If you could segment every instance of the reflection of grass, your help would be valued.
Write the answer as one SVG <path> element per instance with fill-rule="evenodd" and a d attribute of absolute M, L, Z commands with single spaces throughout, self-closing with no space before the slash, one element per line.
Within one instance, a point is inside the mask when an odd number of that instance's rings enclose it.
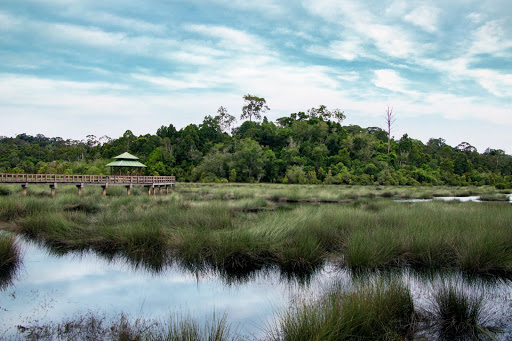
<path fill-rule="evenodd" d="M 19 245 L 16 241 L 14 236 L 8 235 L 0 231 L 0 289 L 4 286 L 10 283 L 10 282 L 17 270 L 20 266 L 22 260 L 21 257 L 21 251 Z"/>
<path fill-rule="evenodd" d="M 221 341 L 238 339 L 236 334 L 228 323 L 225 315 L 219 318 L 214 314 L 212 318 L 201 324 L 191 317 L 173 316 L 167 321 L 162 321 L 143 319 L 130 319 L 123 315 L 116 319 L 110 319 L 103 315 L 90 312 L 85 314 L 66 319 L 60 323 L 37 324 L 26 326 L 18 326 L 18 335 L 19 339 L 38 340 L 115 340 L 124 341 L 147 340 L 191 341 Z"/>
<path fill-rule="evenodd" d="M 403 340 L 412 335 L 415 319 L 414 307 L 411 294 L 405 286 L 395 281 L 381 281 L 376 283 L 360 285 L 353 290 L 343 293 L 340 288 L 335 287 L 317 301 L 311 302 L 302 302 L 294 306 L 280 317 L 278 325 L 269 332 L 271 339 L 279 340 Z"/>

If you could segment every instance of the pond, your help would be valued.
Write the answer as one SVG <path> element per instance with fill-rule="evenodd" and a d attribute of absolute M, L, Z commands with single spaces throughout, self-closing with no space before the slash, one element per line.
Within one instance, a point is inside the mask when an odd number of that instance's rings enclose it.
<path fill-rule="evenodd" d="M 165 320 L 176 312 L 194 317 L 200 321 L 215 314 L 227 314 L 228 321 L 249 339 L 263 338 L 265 334 L 265 329 L 277 319 L 278 314 L 283 312 L 292 304 L 301 298 L 317 296 L 334 283 L 348 288 L 354 280 L 371 281 L 383 274 L 378 272 L 358 274 L 332 264 L 327 264 L 306 279 L 284 276 L 276 269 L 266 269 L 236 282 L 209 271 L 197 275 L 174 265 L 158 273 L 134 268 L 121 258 L 108 260 L 91 252 L 82 254 L 72 253 L 59 256 L 50 254 L 46 249 L 31 242 L 21 241 L 24 252 L 23 265 L 12 284 L 0 292 L 0 338 L 9 338 L 15 335 L 18 326 L 60 321 L 65 318 L 88 311 L 105 313 L 111 316 L 122 313 L 134 318 L 140 317 Z M 425 273 L 409 270 L 390 270 L 391 276 L 398 277 L 410 287 L 417 307 L 428 308 L 432 292 L 440 282 L 447 280 L 457 283 L 473 294 L 484 294 L 487 313 L 496 325 L 508 326 L 512 324 L 512 285 L 510 280 L 501 278 L 467 277 L 456 271 L 443 270 L 433 273 Z M 506 339 L 512 337 L 512 329 L 508 328 L 502 336 Z"/>

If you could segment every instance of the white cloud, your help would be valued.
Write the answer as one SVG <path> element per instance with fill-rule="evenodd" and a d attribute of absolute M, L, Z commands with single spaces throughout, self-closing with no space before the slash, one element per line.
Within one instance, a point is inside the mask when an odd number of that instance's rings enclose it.
<path fill-rule="evenodd" d="M 77 15 L 79 15 L 81 19 L 85 19 L 90 22 L 96 25 L 105 25 L 122 28 L 129 31 L 133 31 L 146 33 L 161 34 L 165 33 L 167 31 L 167 27 L 164 25 L 151 23 L 146 21 L 133 19 L 120 16 L 114 15 L 110 13 L 98 11 L 80 11 Z"/>
<path fill-rule="evenodd" d="M 336 59 L 352 61 L 359 57 L 363 54 L 363 49 L 361 45 L 361 41 L 354 38 L 346 40 L 341 40 L 331 41 L 327 47 L 319 45 L 313 45 L 307 48 L 307 51 L 314 54 L 324 56 L 332 59 Z"/>
<path fill-rule="evenodd" d="M 481 86 L 487 90 L 492 94 L 498 97 L 512 97 L 512 74 L 504 74 L 493 70 L 483 69 L 473 69 L 468 71 L 471 76 L 475 78 Z"/>
<path fill-rule="evenodd" d="M 357 2 L 347 1 L 319 0 L 317 1 L 303 1 L 304 7 L 312 13 L 321 17 L 343 28 L 343 36 L 357 37 L 356 41 L 360 41 L 373 44 L 379 51 L 385 55 L 397 58 L 408 58 L 417 54 L 420 49 L 417 42 L 415 42 L 409 33 L 398 26 L 393 24 L 384 24 L 382 18 L 370 11 L 367 7 L 362 6 Z M 380 56 L 372 56 L 373 59 L 380 59 Z"/>
<path fill-rule="evenodd" d="M 247 52 L 250 51 L 260 50 L 265 48 L 265 43 L 258 37 L 239 30 L 223 26 L 207 25 L 189 25 L 184 28 L 190 31 L 198 33 L 204 36 L 212 37 L 218 39 L 221 46 L 230 50 Z"/>
<path fill-rule="evenodd" d="M 246 10 L 257 10 L 265 13 L 266 14 L 272 13 L 273 14 L 281 14 L 284 10 L 280 1 L 274 0 L 261 0 L 257 1 L 237 0 L 213 0 L 216 2 L 228 7 L 233 7 Z"/>
<path fill-rule="evenodd" d="M 482 22 L 484 20 L 482 16 L 482 13 L 473 12 L 469 14 L 465 17 L 474 23 L 478 24 Z"/>
<path fill-rule="evenodd" d="M 407 89 L 408 81 L 400 76 L 395 70 L 389 69 L 383 69 L 379 70 L 374 71 L 376 77 L 373 81 L 375 86 L 396 92 L 402 93 L 410 95 L 418 95 L 418 93 Z"/>
<path fill-rule="evenodd" d="M 488 53 L 493 54 L 501 54 L 512 47 L 512 40 L 510 37 L 512 30 L 506 33 L 505 27 L 511 23 L 504 20 L 495 20 L 486 23 L 480 27 L 474 32 L 472 37 L 473 43 L 469 52 L 472 54 Z M 506 54 L 510 57 L 512 57 L 510 51 Z"/>
<path fill-rule="evenodd" d="M 409 22 L 415 25 L 420 27 L 428 32 L 433 32 L 437 30 L 438 21 L 439 15 L 439 9 L 435 7 L 429 6 L 420 6 L 411 11 L 411 12 L 404 17 L 405 21 Z"/>
<path fill-rule="evenodd" d="M 342 80 L 345 81 L 351 82 L 356 81 L 360 79 L 360 76 L 358 72 L 352 71 L 350 72 L 343 72 L 338 75 L 337 78 Z"/>

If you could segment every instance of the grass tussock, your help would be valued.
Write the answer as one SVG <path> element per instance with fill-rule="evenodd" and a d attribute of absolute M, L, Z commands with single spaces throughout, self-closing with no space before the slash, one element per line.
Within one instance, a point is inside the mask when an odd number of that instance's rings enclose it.
<path fill-rule="evenodd" d="M 440 340 L 469 340 L 490 339 L 497 334 L 494 333 L 501 332 L 499 328 L 488 325 L 489 320 L 484 305 L 484 294 L 468 290 L 462 283 L 443 281 L 437 290 L 434 291 L 432 299 L 432 308 L 429 313 L 431 322 L 438 335 Z"/>
<path fill-rule="evenodd" d="M 22 261 L 21 249 L 14 236 L 3 233 L 0 230 L 0 289 L 1 289 L 10 283 L 15 274 L 17 270 L 21 265 Z"/>
<path fill-rule="evenodd" d="M 281 316 L 277 325 L 270 330 L 269 335 L 271 340 L 390 340 L 402 340 L 412 335 L 414 329 L 415 315 L 412 297 L 408 289 L 402 284 L 396 281 L 380 281 L 374 283 L 357 285 L 354 289 L 344 292 L 336 286 L 318 300 L 312 302 L 300 303 L 289 310 Z"/>

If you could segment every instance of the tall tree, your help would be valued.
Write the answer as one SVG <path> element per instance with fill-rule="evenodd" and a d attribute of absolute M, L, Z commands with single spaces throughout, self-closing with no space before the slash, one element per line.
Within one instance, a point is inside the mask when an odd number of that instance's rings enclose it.
<path fill-rule="evenodd" d="M 249 118 L 251 122 L 253 115 L 255 119 L 261 120 L 261 114 L 271 109 L 266 105 L 266 99 L 262 98 L 248 94 L 243 97 L 246 104 L 242 107 L 242 114 L 240 118 L 241 119 Z"/>
<path fill-rule="evenodd" d="M 342 121 L 345 120 L 346 117 L 343 110 L 342 112 L 341 110 L 337 108 L 332 111 L 332 116 L 337 120 L 340 125 Z"/>
<path fill-rule="evenodd" d="M 227 109 L 225 107 L 221 106 L 217 111 L 217 116 L 214 118 L 218 121 L 222 131 L 224 132 L 228 132 L 229 135 L 230 129 L 234 124 L 236 122 L 236 118 L 228 113 Z"/>
<path fill-rule="evenodd" d="M 393 112 L 393 108 L 390 108 L 388 104 L 387 110 L 386 108 L 385 118 L 387 126 L 388 134 L 388 147 L 387 152 L 389 155 L 390 151 L 391 133 L 391 128 L 394 123 L 396 120 L 395 114 Z"/>

